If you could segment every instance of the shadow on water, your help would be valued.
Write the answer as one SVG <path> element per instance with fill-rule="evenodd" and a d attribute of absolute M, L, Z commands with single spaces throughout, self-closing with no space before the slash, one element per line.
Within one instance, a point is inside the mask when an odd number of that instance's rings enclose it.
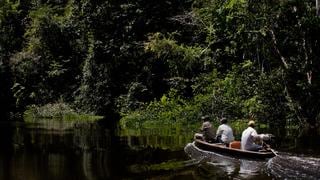
<path fill-rule="evenodd" d="M 5 179 L 5 177 L 8 177 L 8 173 L 10 169 L 10 165 L 12 164 L 10 157 L 11 154 L 13 149 L 12 146 L 12 141 L 13 133 L 12 128 L 5 128 L 10 125 L 7 123 L 0 122 L 0 124 L 4 124 L 7 126 L 0 125 L 0 142 L 1 146 L 0 151 L 0 179 Z"/>

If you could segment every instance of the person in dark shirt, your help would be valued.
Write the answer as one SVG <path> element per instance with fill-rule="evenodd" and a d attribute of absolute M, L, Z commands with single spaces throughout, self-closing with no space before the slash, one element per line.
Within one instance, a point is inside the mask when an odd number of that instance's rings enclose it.
<path fill-rule="evenodd" d="M 199 139 L 203 140 L 207 142 L 213 143 L 216 142 L 215 133 L 215 132 L 211 123 L 210 120 L 209 116 L 202 116 L 201 118 L 203 123 L 202 124 L 200 131 L 200 133 L 196 133 L 195 135 L 195 139 Z"/>

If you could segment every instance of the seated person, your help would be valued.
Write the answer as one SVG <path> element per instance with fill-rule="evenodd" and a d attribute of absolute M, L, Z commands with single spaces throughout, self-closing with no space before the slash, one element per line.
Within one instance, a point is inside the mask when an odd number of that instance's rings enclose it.
<path fill-rule="evenodd" d="M 200 130 L 200 133 L 196 133 L 194 138 L 197 139 L 199 139 L 204 140 L 204 141 L 213 143 L 216 142 L 214 130 L 212 127 L 212 125 L 209 120 L 209 117 L 208 116 L 204 116 L 201 118 L 203 121 L 202 126 Z"/>
<path fill-rule="evenodd" d="M 211 123 L 207 121 L 208 122 L 204 122 L 202 126 L 201 131 L 204 137 L 204 139 L 205 141 L 213 143 L 216 142 L 214 130 L 213 131 L 212 125 Z"/>
<path fill-rule="evenodd" d="M 230 142 L 234 141 L 234 138 L 232 129 L 227 123 L 227 119 L 225 118 L 221 118 L 220 121 L 221 125 L 219 126 L 217 130 L 216 135 L 217 142 L 226 144 L 228 146 Z"/>
<path fill-rule="evenodd" d="M 269 135 L 263 134 L 257 134 L 256 130 L 254 129 L 255 125 L 255 121 L 250 120 L 248 124 L 248 128 L 243 131 L 241 138 L 241 149 L 244 150 L 254 151 L 258 151 L 262 149 L 262 145 L 256 144 L 255 142 L 263 140 L 267 140 L 270 139 Z"/>

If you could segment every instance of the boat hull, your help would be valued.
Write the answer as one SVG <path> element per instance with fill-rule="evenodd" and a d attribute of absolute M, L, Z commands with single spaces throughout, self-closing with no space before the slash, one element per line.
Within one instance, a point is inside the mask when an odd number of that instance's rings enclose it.
<path fill-rule="evenodd" d="M 200 140 L 195 140 L 194 142 L 195 146 L 196 146 L 200 149 L 207 151 L 215 152 L 216 153 L 223 154 L 236 157 L 254 159 L 267 159 L 276 156 L 272 151 L 261 152 L 249 151 L 238 149 L 226 147 L 225 145 L 219 144 L 210 143 Z"/>

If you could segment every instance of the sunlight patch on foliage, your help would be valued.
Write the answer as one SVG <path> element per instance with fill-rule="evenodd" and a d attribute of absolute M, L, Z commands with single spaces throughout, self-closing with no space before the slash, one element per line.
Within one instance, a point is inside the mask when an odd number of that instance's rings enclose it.
<path fill-rule="evenodd" d="M 39 119 L 44 118 L 60 120 L 71 120 L 69 121 L 77 120 L 90 121 L 94 121 L 99 120 L 103 118 L 103 116 L 98 116 L 87 114 L 83 114 L 79 113 L 74 110 L 68 105 L 60 102 L 61 103 L 47 104 L 43 106 L 37 106 L 33 105 L 29 106 L 27 110 L 24 113 L 24 119 L 26 122 L 30 121 L 34 121 L 34 119 Z"/>

